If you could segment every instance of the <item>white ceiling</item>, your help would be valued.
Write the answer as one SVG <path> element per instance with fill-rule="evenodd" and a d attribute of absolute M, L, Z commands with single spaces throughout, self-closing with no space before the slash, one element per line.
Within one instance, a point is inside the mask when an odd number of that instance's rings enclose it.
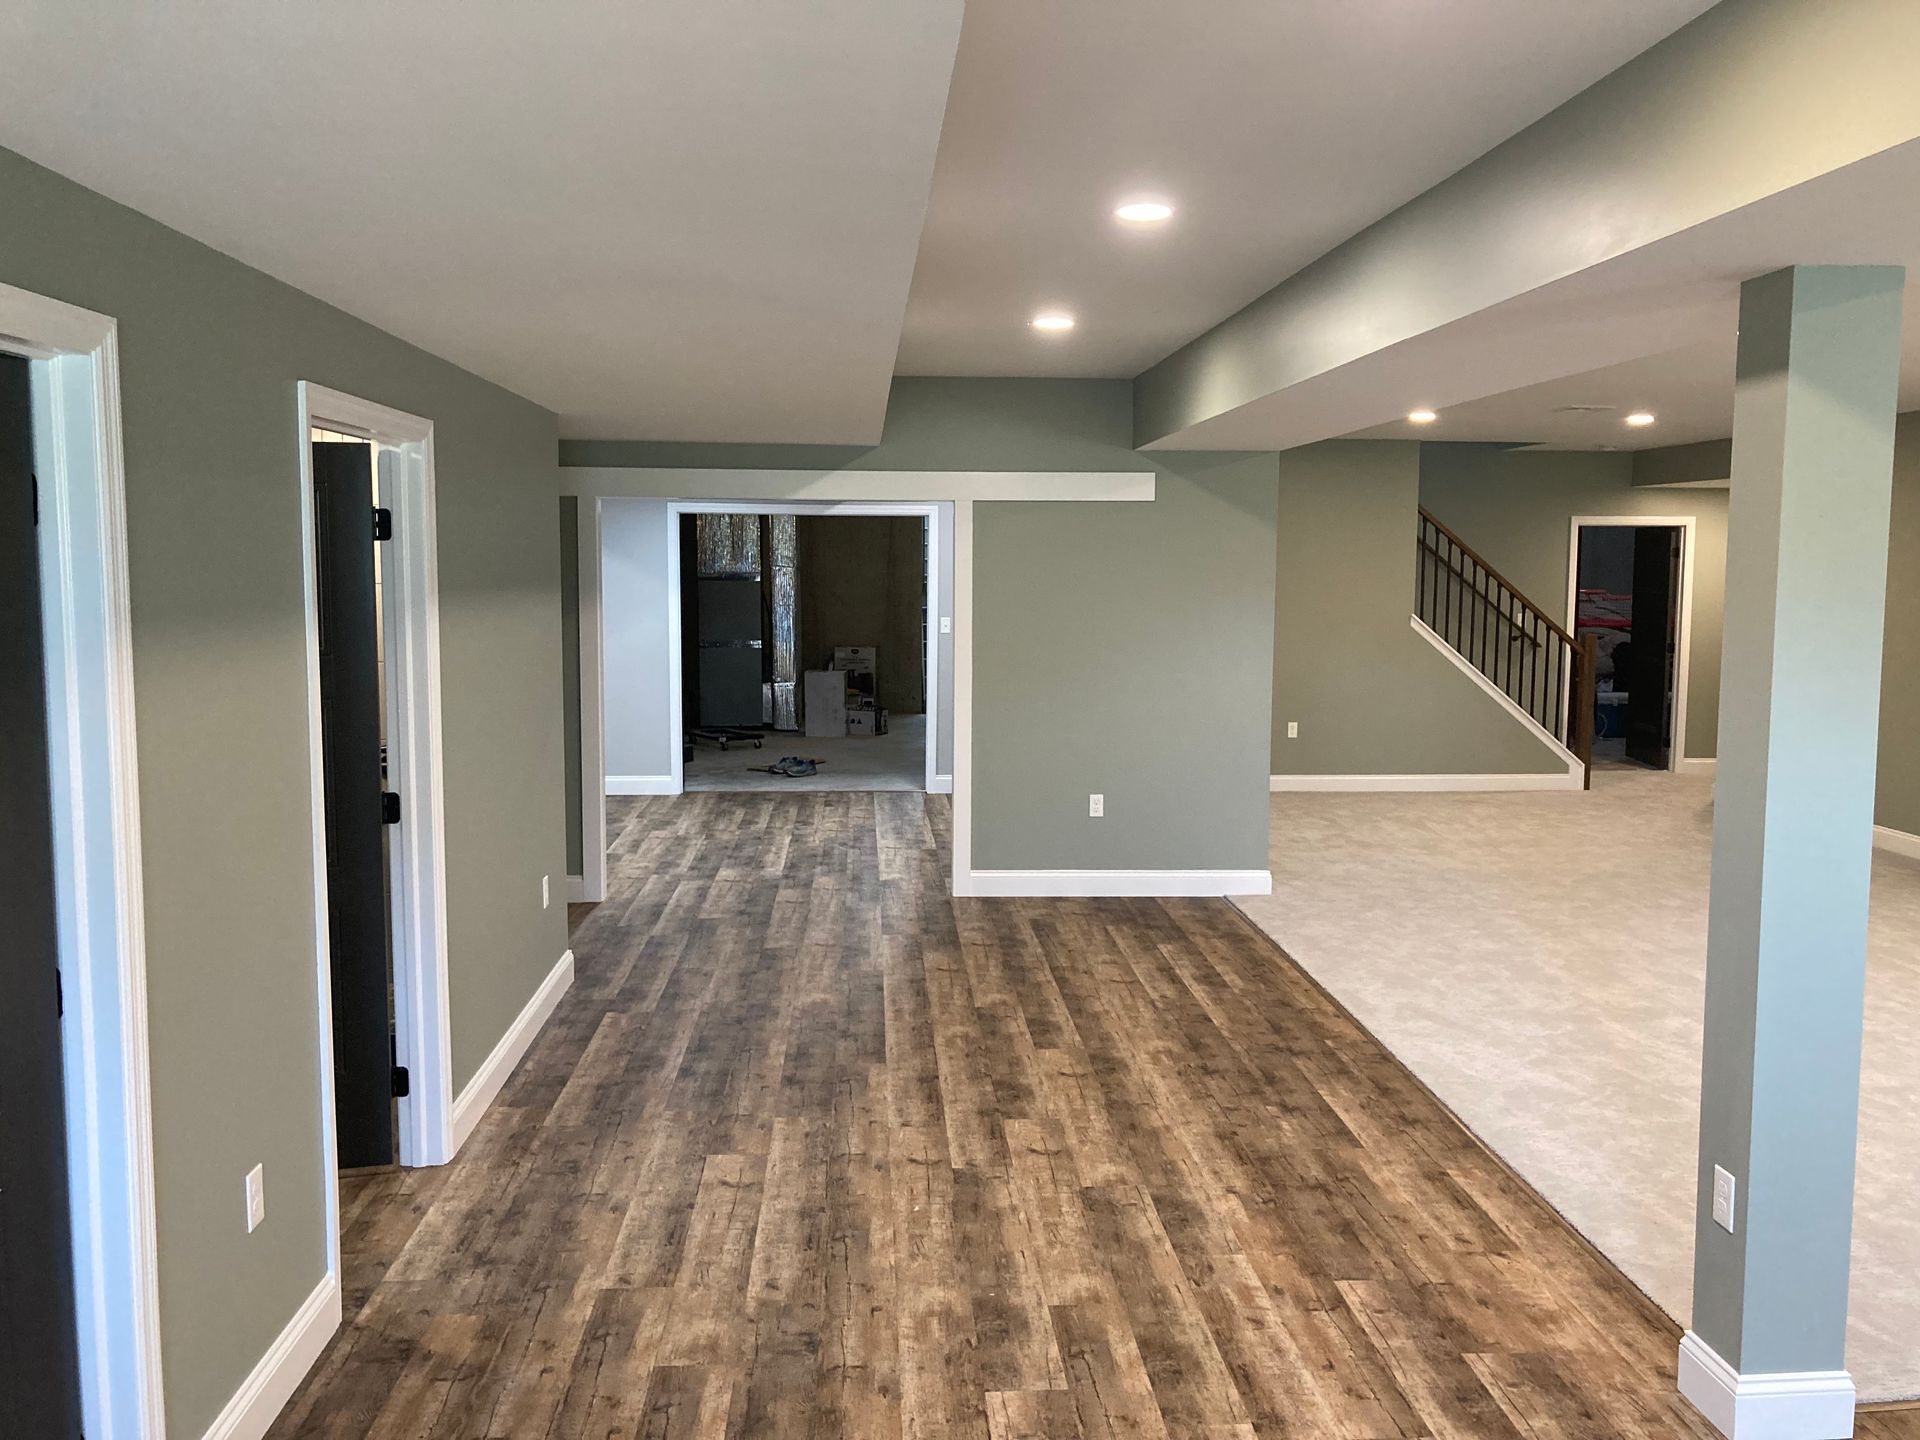
<path fill-rule="evenodd" d="M 559 412 L 567 435 L 693 439 L 867 442 L 879 437 L 958 34 L 962 0 L 647 0 L 643 3 L 331 0 L 323 5 L 200 0 L 191 5 L 29 3 L 0 9 L 0 143 Z"/>
<path fill-rule="evenodd" d="M 1627 286 L 1611 290 L 1605 303 L 1628 321 L 1624 340 L 1641 334 L 1652 353 L 1443 406 L 1435 423 L 1416 425 L 1400 419 L 1355 432 L 1355 437 L 1510 443 L 1549 450 L 1636 450 L 1727 438 L 1732 430 L 1739 276 L 1764 273 L 1787 263 L 1906 264 L 1899 410 L 1920 410 L 1920 145 L 1884 155 L 1857 171 L 1765 201 L 1735 223 L 1715 227 L 1720 236 L 1637 298 Z M 1477 360 L 1490 346 L 1489 336 L 1469 334 L 1425 361 L 1431 391 L 1447 386 L 1471 396 Z M 1578 358 L 1592 333 L 1538 326 L 1543 374 Z M 1623 418 L 1636 410 L 1655 414 L 1652 426 L 1627 427 Z M 1401 381 L 1398 394 L 1422 394 L 1419 381 Z M 1635 313 L 1648 317 L 1646 325 L 1632 326 Z"/>
<path fill-rule="evenodd" d="M 1219 0 L 1201 7 L 1156 0 L 969 0 L 899 360 L 901 374 L 1132 376 L 1708 9 L 1712 0 L 1286 0 Z M 1113 205 L 1136 194 L 1163 196 L 1180 207 L 1172 222 L 1135 230 L 1111 220 Z M 1064 336 L 1035 333 L 1026 322 L 1044 306 L 1073 311 L 1079 324 Z"/>

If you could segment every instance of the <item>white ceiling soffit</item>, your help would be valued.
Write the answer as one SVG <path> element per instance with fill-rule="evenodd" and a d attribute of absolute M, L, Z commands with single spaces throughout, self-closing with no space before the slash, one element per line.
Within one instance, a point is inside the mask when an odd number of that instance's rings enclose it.
<path fill-rule="evenodd" d="M 0 13 L 0 143 L 560 413 L 564 435 L 610 438 L 865 443 L 879 438 L 957 41 L 962 0 L 648 0 L 644 3 L 471 4 L 448 0 L 308 5 L 202 0 L 195 4 L 82 6 L 31 0 Z"/>
<path fill-rule="evenodd" d="M 1902 264 L 1908 268 L 1900 408 L 1920 409 L 1920 140 L 1915 140 L 1375 354 L 1223 416 L 1206 426 L 1205 449 L 1283 449 L 1336 435 L 1539 443 L 1564 449 L 1649 448 L 1728 436 L 1732 418 L 1733 356 L 1740 282 L 1792 264 Z M 1627 432 L 1609 417 L 1550 416 L 1558 406 L 1608 403 L 1656 413 L 1657 426 Z M 1435 408 L 1441 418 L 1426 426 L 1380 421 L 1383 409 L 1400 416 L 1415 408 Z M 1507 378 L 1518 372 L 1541 378 L 1516 389 Z"/>
<path fill-rule="evenodd" d="M 1289 0 L 1226 0 L 1200 7 L 1154 0 L 970 0 L 899 360 L 901 374 L 1131 377 L 1388 212 L 1440 181 L 1710 7 L 1711 0 L 1615 0 L 1599 5 L 1516 0 Z M 1179 208 L 1168 225 L 1124 228 L 1110 212 L 1133 197 L 1163 197 Z M 1067 309 L 1079 323 L 1066 334 L 1036 334 L 1027 323 L 1042 308 Z"/>
<path fill-rule="evenodd" d="M 1714 309 L 1713 333 L 1694 344 L 1472 400 L 1445 409 L 1433 423 L 1418 426 L 1402 419 L 1358 432 L 1355 437 L 1504 443 L 1544 450 L 1641 450 L 1727 438 L 1732 429 L 1736 335 L 1732 302 Z M 1920 410 L 1920 234 L 1912 242 L 1904 310 L 1902 372 L 1898 405 L 1902 411 Z M 1625 417 L 1636 412 L 1653 414 L 1653 425 L 1627 427 Z"/>

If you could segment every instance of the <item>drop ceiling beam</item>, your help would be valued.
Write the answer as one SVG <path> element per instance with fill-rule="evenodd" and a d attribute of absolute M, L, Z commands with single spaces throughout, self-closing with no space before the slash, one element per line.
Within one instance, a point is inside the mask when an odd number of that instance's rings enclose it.
<path fill-rule="evenodd" d="M 1920 86 L 1913 85 L 1910 57 L 1920 49 L 1920 6 L 1908 0 L 1726 0 L 1452 177 L 1349 240 L 1136 378 L 1136 443 L 1145 448 L 1258 448 L 1300 444 L 1385 422 L 1412 403 L 1455 403 L 1642 354 L 1703 323 L 1694 299 L 1648 293 L 1649 272 L 1612 269 L 1622 260 L 1920 137 Z M 1579 344 L 1556 346 L 1537 332 L 1557 295 Z M 1474 340 L 1472 367 L 1448 359 L 1449 348 Z M 1734 276 L 1721 277 L 1730 307 Z"/>

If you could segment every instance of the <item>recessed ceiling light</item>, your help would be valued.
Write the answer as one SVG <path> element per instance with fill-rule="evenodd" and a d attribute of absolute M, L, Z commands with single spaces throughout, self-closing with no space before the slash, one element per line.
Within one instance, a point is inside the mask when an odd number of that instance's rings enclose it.
<path fill-rule="evenodd" d="M 1113 212 L 1119 220 L 1136 223 L 1156 223 L 1169 219 L 1174 212 L 1172 206 L 1164 202 L 1143 200 L 1122 204 Z"/>
<path fill-rule="evenodd" d="M 1410 411 L 1406 418 L 1412 423 L 1421 425 L 1430 424 L 1436 421 L 1438 417 L 1437 412 L 1430 409 L 1422 408 Z"/>
<path fill-rule="evenodd" d="M 1625 423 L 1631 427 L 1643 427 L 1655 424 L 1656 418 L 1652 412 L 1638 411 L 1625 416 Z"/>
<path fill-rule="evenodd" d="M 1070 330 L 1075 326 L 1074 316 L 1058 312 L 1044 312 L 1035 316 L 1030 323 L 1032 327 L 1038 330 L 1056 332 Z"/>

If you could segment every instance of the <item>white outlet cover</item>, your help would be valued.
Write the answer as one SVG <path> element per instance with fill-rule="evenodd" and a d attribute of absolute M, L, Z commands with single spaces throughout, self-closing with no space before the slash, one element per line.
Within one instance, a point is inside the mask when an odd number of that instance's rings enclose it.
<path fill-rule="evenodd" d="M 1288 738 L 1298 738 L 1299 730 L 1299 726 L 1297 721 L 1288 721 L 1287 734 Z"/>
<path fill-rule="evenodd" d="M 1736 1182 L 1734 1176 L 1717 1164 L 1714 1168 L 1714 1181 L 1712 1203 L 1712 1219 L 1730 1234 L 1734 1232 Z"/>
<path fill-rule="evenodd" d="M 1089 794 L 1089 818 L 1102 818 L 1104 814 L 1104 796 L 1100 794 Z"/>
<path fill-rule="evenodd" d="M 246 1174 L 245 1189 L 247 1213 L 247 1230 L 250 1234 L 263 1222 L 265 1214 L 264 1183 L 263 1165 L 256 1165 Z"/>
<path fill-rule="evenodd" d="M 950 634 L 952 631 L 952 618 L 949 616 L 941 616 L 939 624 L 939 633 L 944 634 Z"/>

